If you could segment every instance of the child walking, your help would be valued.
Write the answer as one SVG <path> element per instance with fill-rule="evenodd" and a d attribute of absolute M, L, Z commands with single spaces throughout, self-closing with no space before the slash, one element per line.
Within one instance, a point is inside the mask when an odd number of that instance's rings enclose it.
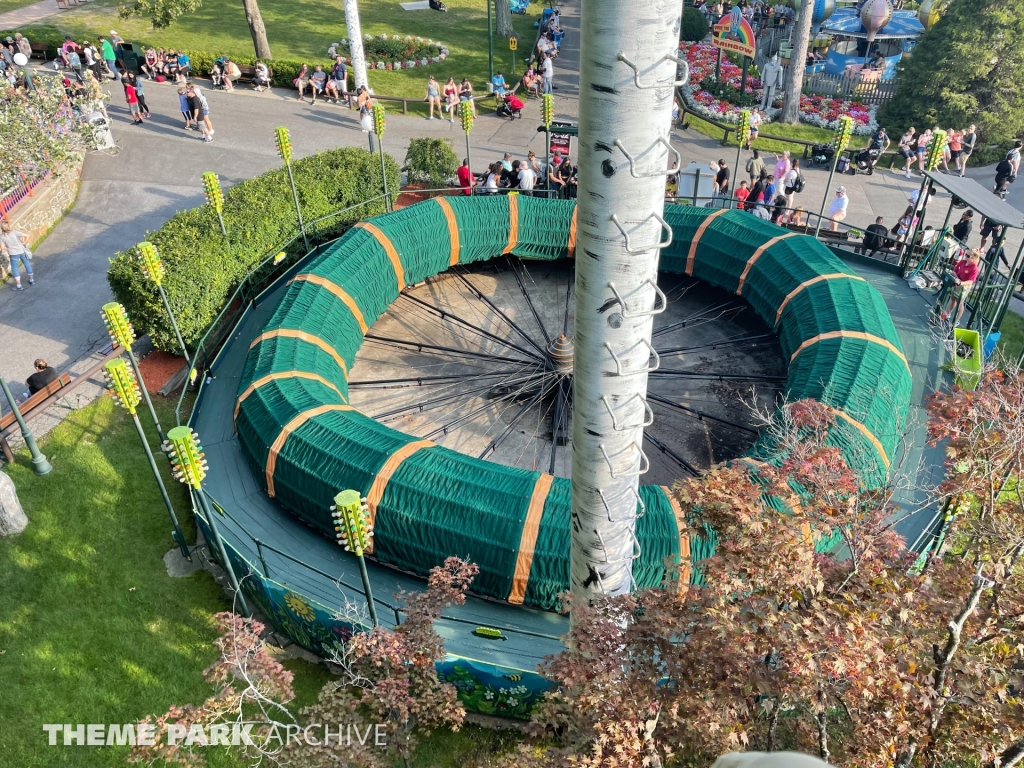
<path fill-rule="evenodd" d="M 129 79 L 125 78 L 123 82 L 126 100 L 129 106 L 130 112 L 132 116 L 134 125 L 140 125 L 144 122 L 141 117 L 138 96 L 135 88 L 131 83 Z"/>

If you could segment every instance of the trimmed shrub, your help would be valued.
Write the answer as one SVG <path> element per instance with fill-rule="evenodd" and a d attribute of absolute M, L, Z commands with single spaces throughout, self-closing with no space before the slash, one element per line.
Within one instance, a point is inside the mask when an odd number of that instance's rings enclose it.
<path fill-rule="evenodd" d="M 681 39 L 688 42 L 700 42 L 707 36 L 709 29 L 709 24 L 704 14 L 695 8 L 691 7 L 686 7 L 683 12 L 682 18 L 681 35 Z"/>
<path fill-rule="evenodd" d="M 408 170 L 409 181 L 429 182 L 430 187 L 436 189 L 445 187 L 450 179 L 455 175 L 459 165 L 459 160 L 453 148 L 450 140 L 433 138 L 414 138 L 410 142 L 405 160 Z"/>
<path fill-rule="evenodd" d="M 258 264 L 300 233 L 286 169 L 282 168 L 239 183 L 225 192 L 223 216 L 229 239 L 223 239 L 215 211 L 207 205 L 177 213 L 157 231 L 148 233 L 145 239 L 155 244 L 165 267 L 164 287 L 187 345 L 192 349 L 210 326 L 234 289 Z M 361 149 L 347 148 L 328 151 L 293 162 L 292 167 L 307 232 L 315 232 L 321 240 L 338 236 L 359 220 L 385 212 L 385 200 L 381 197 L 361 207 L 357 204 L 380 197 L 382 191 L 380 157 Z M 115 298 L 125 306 L 138 333 L 149 333 L 156 348 L 178 354 L 178 346 L 158 292 L 140 270 L 136 250 L 130 249 L 114 255 L 107 277 Z M 401 173 L 395 159 L 385 155 L 389 189 L 399 190 Z M 301 237 L 289 248 L 292 253 L 302 252 Z M 359 206 L 348 212 L 329 216 L 350 206 Z"/>

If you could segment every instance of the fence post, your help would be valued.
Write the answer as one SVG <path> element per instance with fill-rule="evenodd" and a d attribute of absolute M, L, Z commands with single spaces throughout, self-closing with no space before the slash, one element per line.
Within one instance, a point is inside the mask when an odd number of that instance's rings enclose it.
<path fill-rule="evenodd" d="M 262 542 L 258 539 L 253 539 L 257 547 L 259 557 L 263 571 L 264 578 L 269 578 L 269 572 L 265 560 L 262 548 Z"/>

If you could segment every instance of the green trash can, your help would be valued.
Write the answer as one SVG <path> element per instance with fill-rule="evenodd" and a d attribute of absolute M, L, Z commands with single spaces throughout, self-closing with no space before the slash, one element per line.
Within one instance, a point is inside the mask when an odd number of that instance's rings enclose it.
<path fill-rule="evenodd" d="M 141 70 L 142 59 L 143 53 L 141 45 L 137 49 L 135 45 L 128 43 L 123 43 L 122 48 L 123 56 L 122 61 L 123 65 L 128 72 L 132 72 L 139 73 Z"/>

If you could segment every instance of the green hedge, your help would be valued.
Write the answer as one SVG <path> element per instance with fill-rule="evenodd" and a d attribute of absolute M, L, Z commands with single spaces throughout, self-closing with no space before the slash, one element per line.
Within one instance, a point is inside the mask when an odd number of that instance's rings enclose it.
<path fill-rule="evenodd" d="M 156 245 L 166 268 L 164 286 L 185 340 L 191 348 L 203 336 L 239 282 L 266 257 L 300 232 L 286 170 L 282 168 L 236 184 L 225 195 L 223 214 L 229 241 L 221 235 L 216 214 L 208 205 L 180 212 L 145 238 Z M 307 231 L 315 231 L 323 239 L 338 236 L 358 220 L 385 212 L 384 198 L 317 223 L 317 219 L 379 196 L 382 190 L 380 157 L 359 148 L 334 149 L 296 161 L 292 166 Z M 173 353 L 180 352 L 158 293 L 139 270 L 137 253 L 131 249 L 116 254 L 108 271 L 108 281 L 116 299 L 124 305 L 138 333 L 149 333 L 156 348 Z M 400 189 L 400 168 L 392 157 L 386 156 L 389 190 Z M 302 251 L 300 238 L 291 250 Z"/>

